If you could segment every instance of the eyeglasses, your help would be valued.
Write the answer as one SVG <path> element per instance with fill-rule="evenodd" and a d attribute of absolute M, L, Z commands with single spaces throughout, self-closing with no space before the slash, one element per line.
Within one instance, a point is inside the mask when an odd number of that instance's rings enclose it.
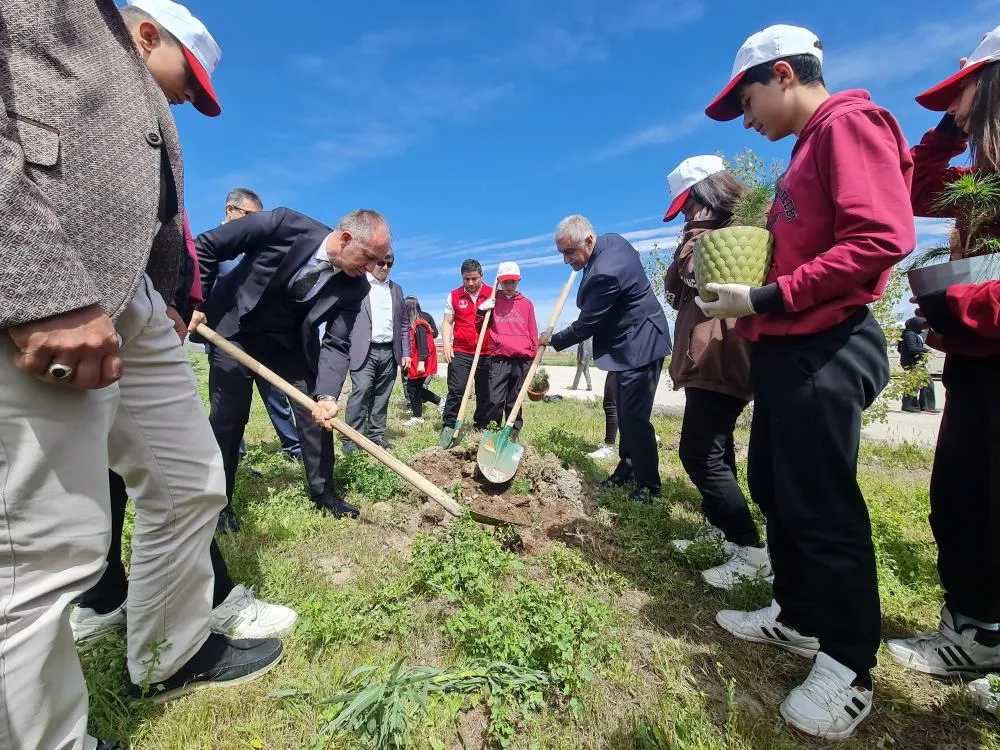
<path fill-rule="evenodd" d="M 240 211 L 244 216 L 254 211 L 250 209 L 246 209 L 239 206 L 232 204 L 227 204 L 227 209 L 232 209 L 236 211 Z"/>
<path fill-rule="evenodd" d="M 380 267 L 391 268 L 394 262 L 390 260 L 377 261 L 376 266 Z"/>

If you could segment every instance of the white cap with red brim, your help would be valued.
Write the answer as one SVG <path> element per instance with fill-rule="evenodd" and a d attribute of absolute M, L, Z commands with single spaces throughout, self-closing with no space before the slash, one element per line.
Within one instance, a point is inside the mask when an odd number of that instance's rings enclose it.
<path fill-rule="evenodd" d="M 216 95 L 211 85 L 211 78 L 221 58 L 221 50 L 203 23 L 191 14 L 187 8 L 170 0 L 129 0 L 128 4 L 144 11 L 179 41 L 188 64 L 199 85 L 199 90 L 193 103 L 196 109 L 203 114 L 214 117 L 222 112 Z"/>
<path fill-rule="evenodd" d="M 507 281 L 519 281 L 521 278 L 519 266 L 516 262 L 500 262 L 498 269 L 498 281 L 502 282 Z"/>
<path fill-rule="evenodd" d="M 960 71 L 915 98 L 918 104 L 932 111 L 946 111 L 961 92 L 964 79 L 971 75 L 990 63 L 1000 60 L 1000 25 L 987 34 L 969 57 Z"/>
<path fill-rule="evenodd" d="M 726 165 L 722 158 L 716 155 L 701 155 L 685 159 L 669 174 L 667 180 L 672 201 L 662 221 L 667 222 L 673 219 L 680 213 L 692 187 L 712 175 L 726 170 Z"/>
<path fill-rule="evenodd" d="M 705 111 L 710 118 L 719 121 L 728 121 L 738 117 L 743 113 L 738 104 L 731 99 L 730 95 L 743 78 L 747 70 L 759 65 L 795 55 L 807 54 L 816 57 L 822 64 L 823 56 L 822 44 L 814 33 L 802 27 L 781 24 L 771 26 L 749 37 L 741 47 L 736 56 L 731 75 L 731 80 L 718 96 L 712 101 Z"/>

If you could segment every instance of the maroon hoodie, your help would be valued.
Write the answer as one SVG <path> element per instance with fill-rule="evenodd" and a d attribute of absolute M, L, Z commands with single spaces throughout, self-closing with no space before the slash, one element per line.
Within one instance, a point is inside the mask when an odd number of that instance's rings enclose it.
<path fill-rule="evenodd" d="M 506 358 L 533 358 L 537 352 L 539 339 L 533 303 L 518 291 L 510 299 L 500 290 L 496 297 L 495 305 L 490 323 L 490 329 L 485 350 L 490 356 Z"/>
<path fill-rule="evenodd" d="M 780 180 L 767 224 L 774 237 L 773 261 L 767 283 L 778 283 L 785 310 L 739 319 L 736 330 L 753 342 L 764 336 L 780 336 L 818 333 L 837 325 L 861 307 L 882 297 L 891 268 L 915 248 L 915 230 L 909 192 L 913 164 L 909 149 L 898 123 L 888 111 L 874 104 L 867 92 L 855 90 L 834 94 L 819 107 L 803 129 L 793 149 L 788 168 Z"/>

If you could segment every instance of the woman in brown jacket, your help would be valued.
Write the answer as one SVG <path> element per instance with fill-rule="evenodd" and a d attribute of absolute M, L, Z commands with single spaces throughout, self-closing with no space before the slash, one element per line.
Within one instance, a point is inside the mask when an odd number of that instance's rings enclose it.
<path fill-rule="evenodd" d="M 702 509 L 710 526 L 707 536 L 720 538 L 730 559 L 725 563 L 701 573 L 708 584 L 729 590 L 743 578 L 768 577 L 771 573 L 769 558 L 738 482 L 733 434 L 737 420 L 752 397 L 747 344 L 734 330 L 735 320 L 707 318 L 696 305 L 693 248 L 702 234 L 728 224 L 736 201 L 746 188 L 729 172 L 719 156 L 697 156 L 684 160 L 668 177 L 672 201 L 663 221 L 670 221 L 682 212 L 686 221 L 676 253 L 664 279 L 667 302 L 677 311 L 674 349 L 669 370 L 675 389 L 684 388 L 686 403 L 679 448 L 680 461 L 703 498 Z M 674 545 L 682 550 L 691 544 L 690 540 L 675 540 Z"/>

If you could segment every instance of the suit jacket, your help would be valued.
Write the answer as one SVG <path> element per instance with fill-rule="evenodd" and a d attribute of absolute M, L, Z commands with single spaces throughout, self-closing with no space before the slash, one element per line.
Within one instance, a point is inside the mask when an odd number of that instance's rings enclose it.
<path fill-rule="evenodd" d="M 201 234 L 195 240 L 205 300 L 200 310 L 206 314 L 209 325 L 225 338 L 235 338 L 246 330 L 246 317 L 259 308 L 265 312 L 269 302 L 288 293 L 288 287 L 295 275 L 315 253 L 332 229 L 306 216 L 286 208 L 256 212 Z M 328 281 L 316 294 L 299 331 L 302 351 L 307 363 L 316 376 L 315 393 L 339 397 L 346 377 L 350 347 L 349 337 L 359 310 L 371 287 L 364 275 L 351 278 L 341 271 Z M 245 255 L 237 268 L 218 278 L 219 261 L 230 260 L 241 254 Z M 324 322 L 327 326 L 320 341 L 319 327 Z"/>
<path fill-rule="evenodd" d="M 0 326 L 6 328 L 98 303 L 114 319 L 128 306 L 145 270 L 167 302 L 173 301 L 183 246 L 182 206 L 182 164 L 178 137 L 168 103 L 137 53 L 114 0 L 46 2 L 42 0 L 3 0 L 0 10 L 0 173 Z M 170 169 L 164 171 L 161 190 L 161 164 L 168 160 Z M 164 225 L 154 238 L 157 219 Z"/>
<path fill-rule="evenodd" d="M 371 295 L 366 296 L 358 315 L 350 336 L 350 368 L 353 372 L 363 366 L 371 345 L 372 325 Z M 397 365 L 401 365 L 403 357 L 410 357 L 409 344 L 409 326 L 404 317 L 404 295 L 400 286 L 389 279 L 392 302 L 393 332 L 393 352 Z"/>
<path fill-rule="evenodd" d="M 578 290 L 577 305 L 581 310 L 578 320 L 552 337 L 551 344 L 556 350 L 562 350 L 593 337 L 594 361 L 598 368 L 612 372 L 638 368 L 671 354 L 671 344 L 665 314 L 653 291 L 638 254 L 631 244 L 618 234 L 609 233 L 598 238 Z"/>

